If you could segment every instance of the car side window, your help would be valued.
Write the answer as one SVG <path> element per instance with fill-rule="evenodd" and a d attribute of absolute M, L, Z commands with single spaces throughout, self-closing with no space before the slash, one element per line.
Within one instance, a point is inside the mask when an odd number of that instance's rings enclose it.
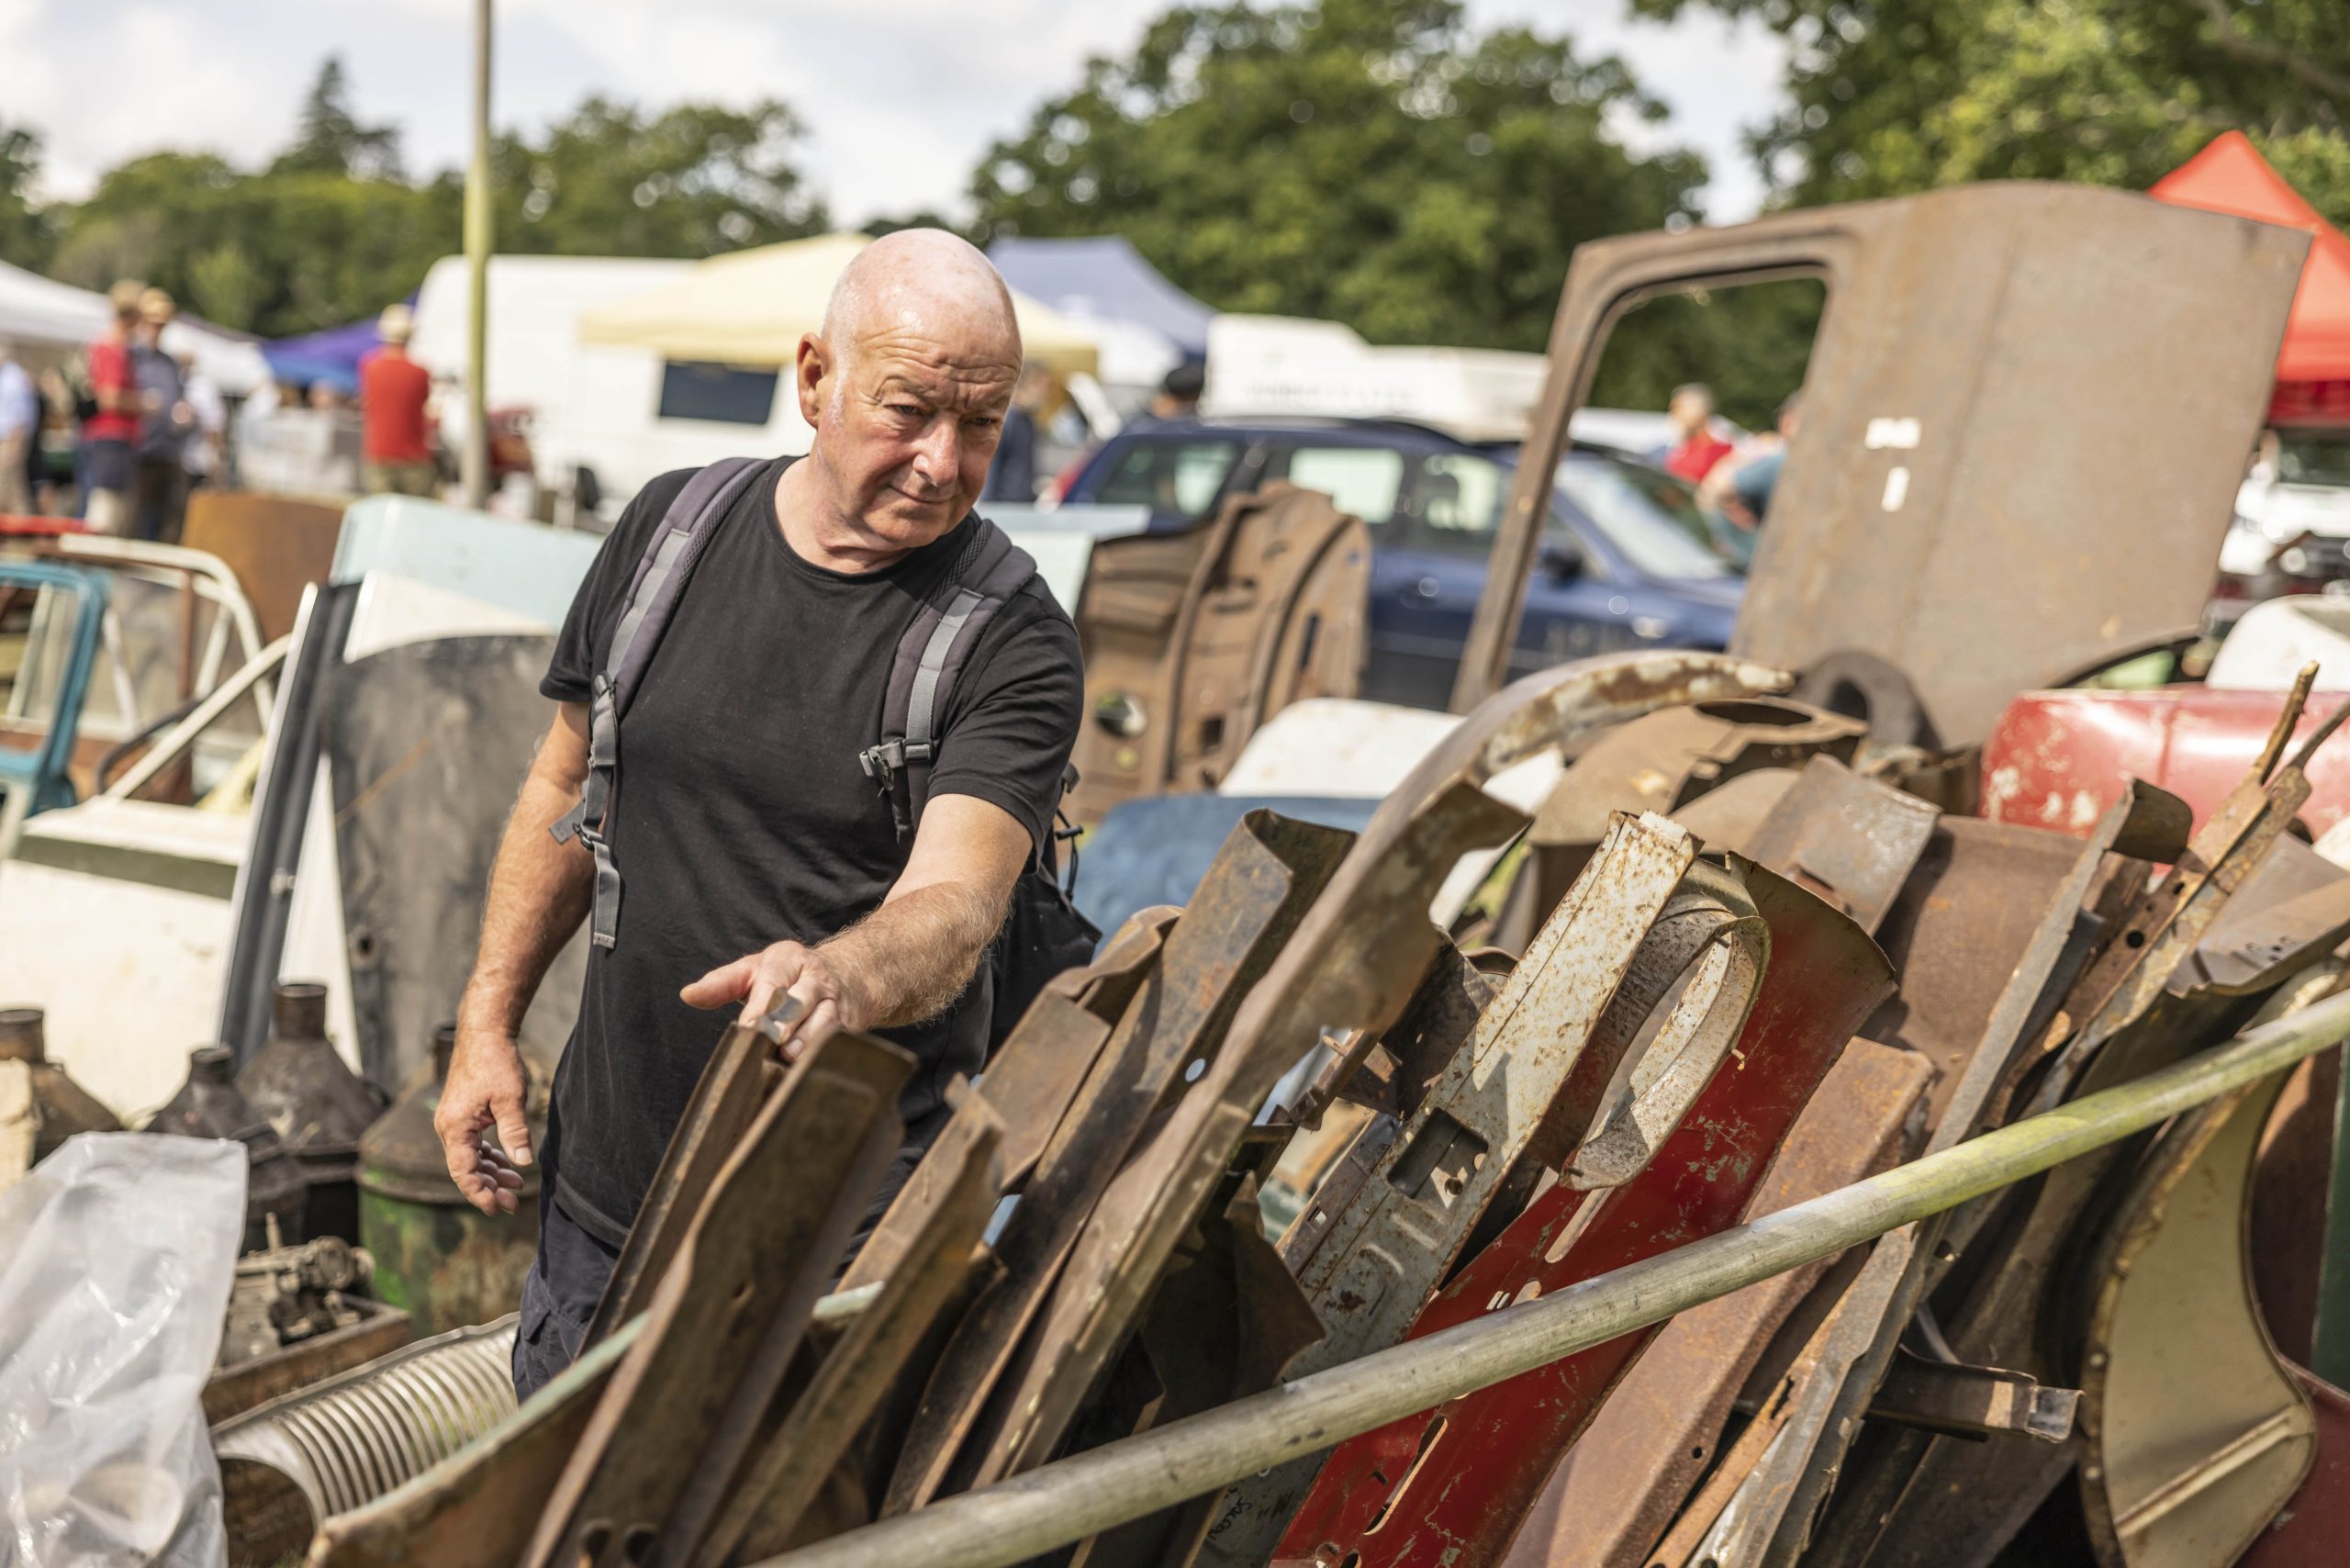
<path fill-rule="evenodd" d="M 1418 523 L 1413 545 L 1439 554 L 1483 558 L 1490 554 L 1499 510 L 1507 488 L 1505 471 L 1491 460 L 1472 454 L 1436 453 L 1422 458 L 1413 503 Z"/>
<path fill-rule="evenodd" d="M 1208 513 L 1242 450 L 1236 440 L 1134 442 L 1119 457 L 1093 499 L 1103 505 L 1145 505 L 1155 511 L 1195 518 Z"/>
<path fill-rule="evenodd" d="M 1288 452 L 1285 478 L 1300 487 L 1326 493 L 1339 510 L 1362 518 L 1375 541 L 1386 536 L 1403 489 L 1405 456 L 1391 449 L 1360 446 L 1298 447 Z"/>

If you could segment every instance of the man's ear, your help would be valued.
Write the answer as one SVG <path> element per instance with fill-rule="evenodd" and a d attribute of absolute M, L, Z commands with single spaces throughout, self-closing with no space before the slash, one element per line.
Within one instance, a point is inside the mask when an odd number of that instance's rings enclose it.
<path fill-rule="evenodd" d="M 802 334 L 797 348 L 794 384 L 801 419 L 812 431 L 818 427 L 832 393 L 831 379 L 839 370 L 830 349 L 814 334 Z"/>

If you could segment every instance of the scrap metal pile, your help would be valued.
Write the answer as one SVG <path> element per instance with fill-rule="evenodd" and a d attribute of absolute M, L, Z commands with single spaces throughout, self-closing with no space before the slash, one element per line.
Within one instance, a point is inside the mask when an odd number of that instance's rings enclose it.
<path fill-rule="evenodd" d="M 2184 805 L 2143 785 L 2083 839 L 1947 815 L 1885 781 L 1852 722 L 1785 700 L 1790 677 L 1719 655 L 1590 660 L 1523 681 L 1480 707 L 1354 834 L 1250 812 L 1186 906 L 1143 912 L 1031 1009 L 842 1278 L 834 1275 L 901 1133 L 893 1107 L 912 1059 L 882 1041 L 844 1034 L 780 1066 L 772 1019 L 735 1026 L 712 1059 L 572 1372 L 493 1432 L 408 1485 L 319 1528 L 312 1564 L 749 1563 L 1576 1283 L 2160 1065 L 2332 988 L 2350 924 L 2350 880 L 2287 832 L 2308 789 L 2288 712 L 2263 765 L 2192 835 Z M 2308 1401 L 2254 1317 L 2231 1232 L 2274 1082 L 2047 1178 L 1350 1440 L 1084 1541 L 1083 1563 L 1685 1563 L 1988 1562 L 2069 1476 L 2106 1562 L 2230 1562 L 2290 1500 L 2320 1440 Z M 1533 828 L 1449 933 L 1427 911 L 1455 863 Z M 1531 820 L 1482 786 L 1548 753 L 1572 759 Z M 1259 1198 L 1274 1181 L 1308 1189 L 1297 1218 L 1269 1240 Z M 1516 918 L 1531 931 L 1519 953 L 1463 941 Z M 2199 1276 L 2206 1303 L 2187 1316 L 2176 1291 Z M 1593 810 L 1628 794 L 1659 809 Z"/>

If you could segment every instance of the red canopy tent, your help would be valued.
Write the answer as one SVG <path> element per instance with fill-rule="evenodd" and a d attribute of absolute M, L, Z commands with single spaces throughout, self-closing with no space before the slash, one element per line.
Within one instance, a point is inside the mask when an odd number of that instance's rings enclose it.
<path fill-rule="evenodd" d="M 2279 361 L 2270 419 L 2274 423 L 2350 422 L 2350 240 L 2324 220 L 2261 156 L 2244 134 L 2231 129 L 2154 186 L 2150 194 L 2165 202 L 2302 230 L 2314 237 L 2288 319 Z"/>
<path fill-rule="evenodd" d="M 2197 155 L 2165 174 L 2150 194 L 2155 200 L 2305 230 L 2310 236 L 2310 258 L 2300 270 L 2300 288 L 2294 296 L 2294 311 L 2284 325 L 2284 351 L 2277 355 L 2277 390 L 2269 409 L 2272 423 L 2350 423 L 2350 242 L 2275 172 L 2242 131 L 2225 131 Z"/>

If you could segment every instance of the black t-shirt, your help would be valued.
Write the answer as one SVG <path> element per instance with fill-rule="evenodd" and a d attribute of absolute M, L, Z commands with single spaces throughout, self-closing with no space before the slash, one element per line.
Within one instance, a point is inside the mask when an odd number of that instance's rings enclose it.
<path fill-rule="evenodd" d="M 860 768 L 857 753 L 878 741 L 892 654 L 905 629 L 967 543 L 975 518 L 883 572 L 845 576 L 802 561 L 782 535 L 774 502 L 780 459 L 765 466 L 716 526 L 621 722 L 616 809 L 607 834 L 623 883 L 614 948 L 590 948 L 579 1018 L 559 1065 L 543 1162 L 565 1208 L 592 1232 L 618 1246 L 651 1183 L 667 1142 L 733 1011 L 701 1013 L 678 1000 L 679 989 L 716 967 L 784 939 L 817 944 L 877 908 L 904 866 L 888 800 Z M 1039 580 L 994 616 L 944 704 L 928 796 L 973 795 L 1011 812 L 1040 843 L 1048 833 L 1082 706 L 1082 677 L 1075 628 Z M 587 701 L 648 537 L 690 474 L 659 477 L 636 497 L 601 551 L 563 627 L 542 690 L 555 700 Z M 900 1107 L 909 1124 L 936 1110 L 951 1075 L 981 1066 L 989 1010 L 987 964 L 940 1019 L 884 1033 L 921 1059 Z"/>

